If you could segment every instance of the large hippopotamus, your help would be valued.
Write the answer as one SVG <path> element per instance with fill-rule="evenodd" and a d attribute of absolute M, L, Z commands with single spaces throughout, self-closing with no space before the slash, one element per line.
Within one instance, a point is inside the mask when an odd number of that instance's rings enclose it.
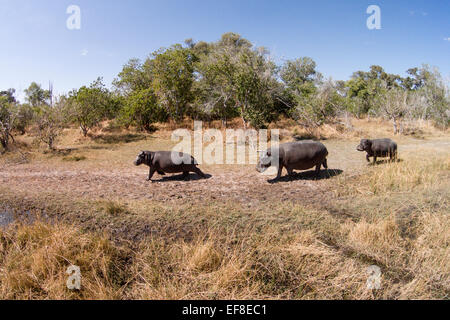
<path fill-rule="evenodd" d="M 328 152 L 326 147 L 321 142 L 309 141 L 303 141 L 280 144 L 278 148 L 271 148 L 263 152 L 260 158 L 256 168 L 258 172 L 262 173 L 272 166 L 276 166 L 279 171 L 275 180 L 280 178 L 284 167 L 287 169 L 289 176 L 293 176 L 294 170 L 305 170 L 316 167 L 316 174 L 318 177 L 322 164 L 325 169 L 328 169 L 327 160 Z"/>
<path fill-rule="evenodd" d="M 196 173 L 202 178 L 206 178 L 206 175 L 197 167 L 198 165 L 197 161 L 190 155 L 181 152 L 161 151 L 151 152 L 153 151 L 141 151 L 138 155 L 134 163 L 137 166 L 144 164 L 150 167 L 149 172 L 148 181 L 151 181 L 153 175 L 156 171 L 161 175 L 165 175 L 165 173 L 183 173 L 183 177 L 188 180 L 190 171 Z"/>
<path fill-rule="evenodd" d="M 377 157 L 389 157 L 391 161 L 397 160 L 397 144 L 390 139 L 386 138 L 384 139 L 372 139 L 374 140 L 366 139 L 362 139 L 357 147 L 357 150 L 362 152 L 365 151 L 367 152 L 366 158 L 369 163 L 370 161 L 370 157 L 373 157 L 373 164 L 375 164 Z"/>

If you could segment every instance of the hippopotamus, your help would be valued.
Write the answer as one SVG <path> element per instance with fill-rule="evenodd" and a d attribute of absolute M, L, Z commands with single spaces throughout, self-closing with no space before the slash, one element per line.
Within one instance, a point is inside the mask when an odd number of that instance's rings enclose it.
<path fill-rule="evenodd" d="M 367 152 L 366 158 L 369 163 L 370 161 L 370 157 L 373 157 L 373 164 L 375 164 L 377 157 L 389 157 L 391 161 L 396 160 L 397 158 L 397 144 L 390 139 L 386 138 L 384 139 L 362 139 L 357 147 L 357 150 L 362 152 L 365 151 Z"/>
<path fill-rule="evenodd" d="M 327 160 L 328 150 L 322 143 L 308 140 L 306 141 L 292 142 L 280 144 L 278 148 L 271 148 L 263 152 L 257 164 L 257 171 L 261 173 L 265 171 L 272 166 L 276 166 L 279 171 L 275 180 L 278 180 L 281 176 L 283 168 L 286 168 L 289 176 L 293 176 L 294 170 L 306 170 L 315 167 L 317 176 L 319 175 L 321 166 L 328 170 Z"/>
<path fill-rule="evenodd" d="M 190 155 L 181 152 L 161 151 L 151 152 L 153 151 L 141 151 L 138 155 L 134 163 L 137 166 L 144 164 L 150 167 L 148 178 L 150 182 L 155 172 L 157 172 L 161 175 L 165 175 L 165 173 L 183 173 L 183 177 L 188 180 L 189 172 L 197 173 L 201 178 L 206 178 L 206 175 L 197 167 L 198 165 L 197 161 Z"/>

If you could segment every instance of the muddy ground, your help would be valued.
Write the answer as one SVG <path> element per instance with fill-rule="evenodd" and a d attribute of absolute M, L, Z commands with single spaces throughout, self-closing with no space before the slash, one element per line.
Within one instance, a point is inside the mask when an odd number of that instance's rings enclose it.
<path fill-rule="evenodd" d="M 53 161 L 49 163 L 39 161 L 23 164 L 3 164 L 0 168 L 0 182 L 11 189 L 32 192 L 54 192 L 84 198 L 137 199 L 148 199 L 163 202 L 178 199 L 194 203 L 212 200 L 231 200 L 250 205 L 254 202 L 277 200 L 295 201 L 322 198 L 324 193 L 333 189 L 333 183 L 329 182 L 339 176 L 351 177 L 359 174 L 369 165 L 365 159 L 365 154 L 356 151 L 356 141 L 323 141 L 329 150 L 329 171 L 323 170 L 318 178 L 314 176 L 314 171 L 297 172 L 296 177 L 290 180 L 285 169 L 283 173 L 284 177 L 278 182 L 270 181 L 276 174 L 274 172 L 263 175 L 256 172 L 254 165 L 228 165 L 200 166 L 208 175 L 208 179 L 202 179 L 191 172 L 190 180 L 186 181 L 179 175 L 153 176 L 153 182 L 146 182 L 148 168 L 144 166 L 136 167 L 131 164 L 140 148 L 152 148 L 143 142 L 130 150 L 125 151 L 130 154 L 114 162 L 107 159 L 95 159 L 86 166 L 81 162 L 75 164 L 63 161 Z M 450 147 L 450 141 L 423 141 L 411 139 L 399 146 L 400 159 L 402 151 L 411 152 L 415 149 L 420 149 L 420 153 L 426 157 L 426 153 L 444 151 Z"/>
<path fill-rule="evenodd" d="M 231 203 L 235 206 L 245 209 L 259 208 L 277 203 L 290 203 L 329 211 L 345 217 L 352 217 L 344 212 L 339 212 L 335 205 L 338 185 L 363 173 L 369 166 L 365 159 L 365 154 L 356 151 L 357 141 L 323 140 L 329 151 L 329 170 L 322 170 L 318 179 L 312 171 L 298 172 L 294 179 L 287 178 L 287 171 L 283 172 L 284 178 L 277 182 L 269 181 L 276 175 L 262 175 L 255 171 L 255 165 L 228 165 L 200 166 L 208 175 L 208 179 L 201 179 L 192 173 L 190 181 L 185 181 L 181 175 L 168 175 L 163 177 L 155 174 L 153 183 L 146 181 L 148 170 L 146 166 L 136 167 L 131 164 L 139 150 L 155 150 L 159 145 L 152 146 L 153 141 L 139 141 L 110 148 L 95 148 L 84 153 L 86 160 L 76 161 L 64 161 L 61 157 L 39 158 L 23 163 L 3 162 L 0 168 L 0 185 L 11 195 L 18 195 L 13 205 L 21 207 L 21 202 L 27 203 L 27 210 L 33 207 L 35 199 L 41 198 L 41 208 L 51 203 L 42 203 L 43 195 L 47 195 L 45 202 L 56 202 L 52 195 L 59 199 L 64 198 L 65 202 L 114 201 L 124 204 L 136 202 L 154 204 L 171 207 L 180 205 L 198 207 L 221 203 Z M 399 147 L 400 159 L 403 152 L 414 153 L 415 149 L 420 149 L 419 157 L 431 152 L 446 152 L 450 146 L 447 140 L 420 140 L 409 138 L 402 140 Z M 119 226 L 109 226 L 117 235 L 127 237 L 132 228 L 133 238 L 139 237 L 139 232 L 145 232 L 149 227 L 145 220 L 127 222 L 132 226 L 123 228 L 120 220 L 116 222 Z M 69 218 L 82 222 L 87 226 L 90 222 L 86 220 L 81 212 Z M 106 228 L 106 222 L 97 222 L 94 228 Z M 381 160 L 379 166 L 386 165 Z"/>

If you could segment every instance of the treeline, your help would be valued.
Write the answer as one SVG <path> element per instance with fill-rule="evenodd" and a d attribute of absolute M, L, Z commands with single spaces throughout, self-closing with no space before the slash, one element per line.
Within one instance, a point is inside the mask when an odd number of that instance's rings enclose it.
<path fill-rule="evenodd" d="M 25 92 L 26 103 L 17 103 L 14 89 L 0 92 L 0 143 L 6 150 L 14 132 L 24 133 L 29 127 L 34 130 L 38 141 L 46 143 L 51 149 L 57 136 L 65 126 L 72 124 L 79 126 L 84 136 L 102 120 L 113 119 L 118 126 L 132 127 L 151 132 L 155 123 L 169 121 L 180 122 L 187 117 L 203 121 L 221 120 L 225 127 L 230 119 L 240 117 L 243 127 L 263 128 L 281 116 L 292 118 L 305 128 L 314 128 L 326 122 L 331 122 L 344 114 L 360 117 L 367 115 L 381 116 L 392 120 L 395 133 L 401 133 L 403 119 L 420 119 L 433 120 L 439 128 L 447 129 L 450 119 L 450 106 L 449 88 L 437 69 L 433 69 L 426 65 L 407 70 L 407 77 L 386 73 L 381 66 L 373 65 L 369 71 L 356 71 L 348 81 L 336 81 L 324 78 L 311 58 L 303 57 L 277 65 L 271 60 L 268 49 L 255 47 L 250 41 L 234 33 L 225 33 L 218 42 L 195 42 L 189 39 L 182 45 L 178 44 L 154 52 L 144 62 L 133 58 L 126 64 L 113 82 L 112 90 L 107 89 L 100 78 L 88 86 L 84 86 L 63 96 L 53 97 L 52 92 L 33 82 Z"/>

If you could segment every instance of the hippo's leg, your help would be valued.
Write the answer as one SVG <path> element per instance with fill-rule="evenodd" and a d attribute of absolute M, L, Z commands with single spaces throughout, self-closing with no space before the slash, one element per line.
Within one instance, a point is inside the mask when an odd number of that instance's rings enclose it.
<path fill-rule="evenodd" d="M 390 158 L 391 163 L 392 162 L 395 162 L 397 159 L 397 153 L 395 149 L 391 149 L 389 154 Z"/>
<path fill-rule="evenodd" d="M 206 178 L 206 176 L 198 167 L 194 166 L 192 170 L 194 172 L 200 176 L 200 177 L 205 178 Z"/>
<path fill-rule="evenodd" d="M 370 162 L 370 157 L 368 153 L 366 156 L 367 163 L 368 162 Z"/>
<path fill-rule="evenodd" d="M 279 164 L 278 168 L 278 172 L 276 177 L 275 180 L 276 180 L 280 179 L 282 174 L 283 166 L 282 164 Z"/>
<path fill-rule="evenodd" d="M 374 154 L 373 159 L 373 165 L 376 165 L 376 162 L 377 158 Z"/>
<path fill-rule="evenodd" d="M 320 169 L 322 164 L 318 164 L 317 166 L 316 164 L 315 175 L 318 177 L 320 174 Z"/>
<path fill-rule="evenodd" d="M 291 178 L 294 174 L 294 170 L 291 168 L 287 168 L 288 174 Z"/>
<path fill-rule="evenodd" d="M 152 178 L 156 171 L 153 167 L 150 167 L 149 171 L 149 175 L 147 180 L 150 181 L 151 181 Z"/>
<path fill-rule="evenodd" d="M 327 159 L 325 159 L 322 164 L 325 169 L 328 169 Z"/>

